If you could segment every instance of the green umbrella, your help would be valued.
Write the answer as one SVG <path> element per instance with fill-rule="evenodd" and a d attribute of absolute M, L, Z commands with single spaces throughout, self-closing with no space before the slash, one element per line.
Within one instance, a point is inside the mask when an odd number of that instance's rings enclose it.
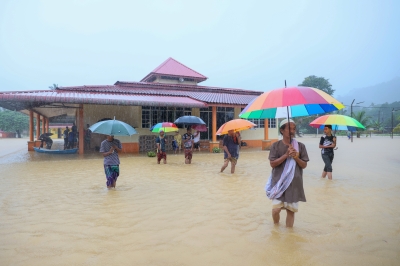
<path fill-rule="evenodd" d="M 90 130 L 94 133 L 102 134 L 106 135 L 123 136 L 130 136 L 137 133 L 135 129 L 127 123 L 117 120 L 116 121 L 114 116 L 114 120 L 108 120 L 99 122 L 92 125 L 89 129 Z"/>

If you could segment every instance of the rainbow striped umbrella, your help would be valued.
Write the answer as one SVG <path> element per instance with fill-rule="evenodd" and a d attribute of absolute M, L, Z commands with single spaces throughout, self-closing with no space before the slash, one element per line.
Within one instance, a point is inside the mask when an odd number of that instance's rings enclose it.
<path fill-rule="evenodd" d="M 343 109 L 345 106 L 331 96 L 321 90 L 309 87 L 290 87 L 288 88 L 281 88 L 266 92 L 256 98 L 250 103 L 246 107 L 239 115 L 240 118 L 249 119 L 256 119 L 277 118 L 306 116 L 310 115 L 321 114 Z"/>
<path fill-rule="evenodd" d="M 310 126 L 317 128 L 323 129 L 325 125 L 331 125 L 333 130 L 343 130 L 356 131 L 356 128 L 360 128 L 365 129 L 365 128 L 360 122 L 353 118 L 348 116 L 335 114 L 331 114 L 333 115 L 325 115 L 317 118 L 310 123 Z"/>
<path fill-rule="evenodd" d="M 161 130 L 165 132 L 166 133 L 170 132 L 179 131 L 178 127 L 173 123 L 171 122 L 160 122 L 162 123 L 157 123 L 157 124 L 150 128 L 150 131 L 154 133 L 159 133 Z"/>

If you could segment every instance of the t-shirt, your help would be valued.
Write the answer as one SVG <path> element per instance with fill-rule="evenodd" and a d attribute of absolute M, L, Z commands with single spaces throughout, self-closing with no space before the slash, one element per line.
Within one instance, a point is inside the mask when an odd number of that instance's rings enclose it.
<path fill-rule="evenodd" d="M 70 129 L 65 129 L 63 133 L 63 137 L 66 138 L 68 138 L 69 130 Z"/>
<path fill-rule="evenodd" d="M 302 201 L 306 201 L 303 185 L 303 169 L 296 163 L 294 175 L 293 179 L 291 183 L 284 193 L 277 200 L 289 203 L 297 202 Z M 271 162 L 279 158 L 287 152 L 288 146 L 284 144 L 282 140 L 273 143 L 270 150 L 269 159 Z M 279 180 L 284 169 L 287 160 L 284 160 L 281 164 L 272 169 L 271 176 L 272 174 L 272 186 L 274 186 Z M 304 161 L 308 163 L 309 159 L 305 145 L 302 143 L 298 142 L 299 150 L 299 158 Z"/>
<path fill-rule="evenodd" d="M 336 140 L 336 137 L 331 135 L 332 136 L 329 136 L 323 135 L 320 140 L 320 145 L 327 146 L 332 145 L 334 142 L 334 137 Z M 323 148 L 321 152 L 322 154 L 329 153 L 333 153 L 333 148 Z"/>
<path fill-rule="evenodd" d="M 226 134 L 223 140 L 223 146 L 226 146 L 228 150 L 231 155 L 231 157 L 238 158 L 238 143 L 237 145 L 234 141 L 234 138 Z M 224 149 L 224 159 L 228 158 L 228 155 Z"/>
<path fill-rule="evenodd" d="M 159 135 L 156 139 L 156 143 L 159 143 L 160 144 L 160 148 L 162 152 L 165 152 L 165 137 L 161 138 L 160 137 Z"/>
<path fill-rule="evenodd" d="M 194 142 L 196 143 L 200 141 L 200 133 L 198 133 L 194 138 Z"/>
<path fill-rule="evenodd" d="M 122 145 L 120 141 L 116 139 L 115 139 L 111 142 L 110 143 L 107 139 L 103 141 L 102 142 L 100 148 L 100 153 L 109 152 L 111 148 L 113 145 L 119 148 L 120 149 L 122 149 Z M 116 151 L 115 149 L 113 153 L 109 155 L 104 157 L 104 165 L 118 165 L 121 163 L 120 162 L 117 149 Z"/>
<path fill-rule="evenodd" d="M 192 147 L 192 142 L 194 141 L 192 141 L 194 138 L 192 134 L 188 135 L 190 134 L 185 133 L 182 138 L 184 143 L 184 147 L 187 149 L 193 148 Z"/>

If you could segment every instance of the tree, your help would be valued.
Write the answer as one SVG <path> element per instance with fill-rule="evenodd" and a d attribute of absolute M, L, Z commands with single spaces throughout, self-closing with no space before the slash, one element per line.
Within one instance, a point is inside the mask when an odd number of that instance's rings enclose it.
<path fill-rule="evenodd" d="M 51 86 L 49 86 L 49 89 L 54 90 L 58 88 L 58 84 L 54 84 Z"/>
<path fill-rule="evenodd" d="M 314 75 L 313 75 L 306 77 L 304 80 L 299 86 L 303 86 L 316 88 L 321 90 L 325 92 L 330 95 L 334 95 L 333 94 L 335 90 L 331 88 L 333 87 L 332 86 L 329 82 L 329 80 L 322 77 L 318 77 Z"/>
<path fill-rule="evenodd" d="M 367 113 L 363 110 L 354 114 L 353 113 L 353 118 L 360 122 L 366 129 L 370 127 L 371 127 L 370 121 L 370 117 L 365 114 Z M 361 133 L 360 132 L 360 131 L 364 131 L 364 129 L 358 128 L 357 129 L 357 138 L 359 138 Z"/>
<path fill-rule="evenodd" d="M 4 131 L 13 132 L 19 131 L 28 130 L 29 126 L 29 117 L 26 115 L 19 112 L 7 110 L 4 110 L 6 111 L 0 112 L 0 129 Z"/>
<path fill-rule="evenodd" d="M 383 122 L 377 121 L 372 121 L 371 126 L 373 128 L 379 132 L 383 133 L 383 132 L 385 128 Z"/>

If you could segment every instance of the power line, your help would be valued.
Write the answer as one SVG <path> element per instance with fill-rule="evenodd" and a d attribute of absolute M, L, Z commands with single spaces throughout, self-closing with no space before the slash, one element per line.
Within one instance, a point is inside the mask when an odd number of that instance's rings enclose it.
<path fill-rule="evenodd" d="M 368 107 L 364 106 L 357 106 L 353 105 L 353 109 L 355 107 L 370 108 L 400 108 L 400 106 L 395 107 L 397 106 L 392 107 L 394 106 L 388 107 L 383 107 L 369 106 Z M 344 105 L 344 106 L 348 107 L 352 107 L 349 105 Z"/>

